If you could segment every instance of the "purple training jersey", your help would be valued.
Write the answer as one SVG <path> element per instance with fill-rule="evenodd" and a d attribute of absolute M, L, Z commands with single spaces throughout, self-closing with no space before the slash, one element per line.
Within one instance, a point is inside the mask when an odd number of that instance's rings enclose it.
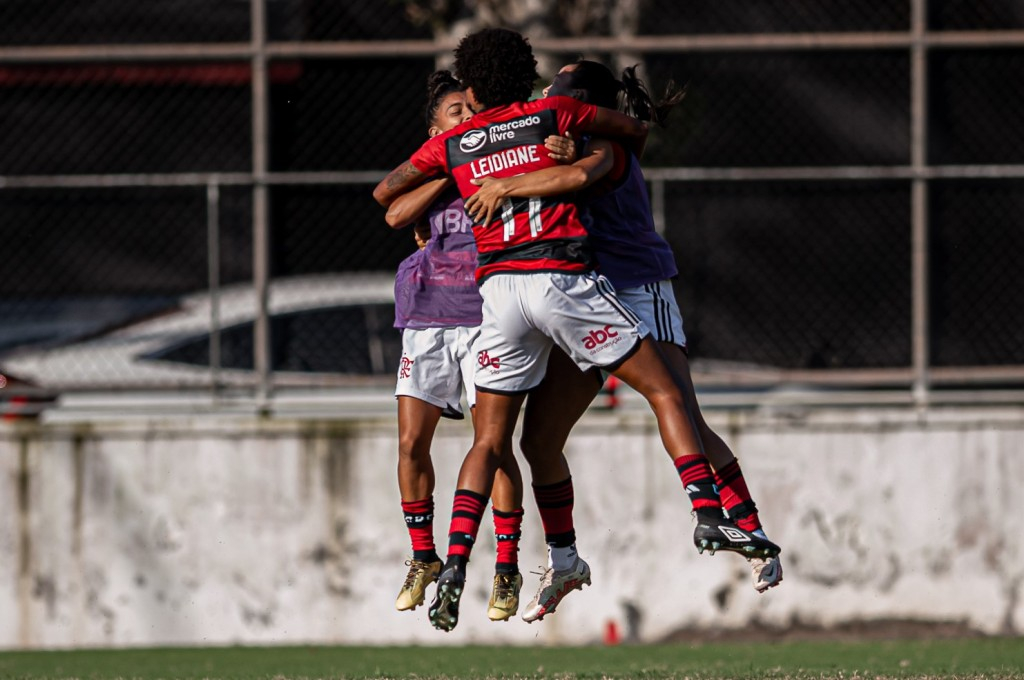
<path fill-rule="evenodd" d="M 596 256 L 599 271 L 618 289 L 631 288 L 676 277 L 678 271 L 671 247 L 655 230 L 645 181 L 638 160 L 619 145 L 613 143 L 615 154 L 613 169 L 601 184 L 606 193 L 599 193 L 601 186 L 595 187 L 595 193 L 584 203 L 588 210 L 584 217 L 589 236 L 589 242 Z"/>
<path fill-rule="evenodd" d="M 431 229 L 431 237 L 426 247 L 413 253 L 399 265 L 395 286 L 396 312 L 395 327 L 415 329 L 480 325 L 482 301 L 475 279 L 477 264 L 477 252 L 470 219 L 465 214 L 463 200 L 456 189 L 452 188 L 444 192 L 426 212 Z"/>

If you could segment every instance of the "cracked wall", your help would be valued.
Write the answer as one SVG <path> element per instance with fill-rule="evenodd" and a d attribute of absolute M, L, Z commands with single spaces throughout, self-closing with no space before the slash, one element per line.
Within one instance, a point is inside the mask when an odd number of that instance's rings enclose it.
<path fill-rule="evenodd" d="M 737 452 L 770 537 L 784 547 L 785 582 L 762 596 L 754 592 L 745 560 L 733 554 L 698 555 L 692 546 L 689 506 L 649 413 L 589 413 L 566 448 L 575 483 L 578 547 L 593 568 L 593 586 L 568 597 L 556 614 L 537 624 L 492 624 L 485 616 L 494 552 L 489 513 L 474 552 L 460 626 L 451 636 L 431 630 L 423 608 L 406 614 L 392 609 L 409 551 L 395 477 L 397 439 L 393 421 L 319 422 L 172 420 L 84 426 L 5 424 L 0 432 L 0 647 L 336 642 L 353 643 L 588 643 L 599 639 L 610 620 L 630 639 L 659 640 L 675 631 L 842 624 L 887 619 L 953 623 L 991 634 L 1024 632 L 1024 534 L 1017 525 L 1024 514 L 1024 409 L 899 410 L 857 409 L 841 411 L 710 413 L 707 418 Z M 467 424 L 442 422 L 433 448 L 437 477 L 435 537 L 443 548 L 455 477 L 471 438 Z M 528 572 L 544 562 L 542 532 L 533 502 L 528 497 L 520 556 L 526 600 L 538 579 Z"/>

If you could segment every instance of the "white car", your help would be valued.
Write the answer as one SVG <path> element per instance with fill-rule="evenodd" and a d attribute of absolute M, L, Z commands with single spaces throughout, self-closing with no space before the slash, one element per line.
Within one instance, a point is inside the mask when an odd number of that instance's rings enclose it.
<path fill-rule="evenodd" d="M 253 370 L 253 329 L 257 306 L 252 284 L 224 286 L 216 297 L 205 291 L 183 296 L 171 310 L 89 338 L 53 347 L 25 347 L 0 357 L 0 373 L 14 375 L 39 389 L 57 391 L 186 388 L 253 385 L 257 379 Z M 394 327 L 394 275 L 389 273 L 362 273 L 358 274 L 331 274 L 273 279 L 269 287 L 269 312 L 271 319 L 271 362 L 275 384 L 313 386 L 372 376 L 392 376 L 401 353 L 400 335 Z M 211 348 L 219 344 L 220 362 L 211 364 Z"/>

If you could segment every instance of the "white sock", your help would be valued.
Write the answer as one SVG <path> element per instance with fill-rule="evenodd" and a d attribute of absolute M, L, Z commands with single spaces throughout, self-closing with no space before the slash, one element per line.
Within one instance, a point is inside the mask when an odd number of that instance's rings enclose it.
<path fill-rule="evenodd" d="M 577 557 L 577 552 L 575 544 L 567 547 L 549 547 L 548 566 L 556 571 L 564 571 L 574 568 Z"/>

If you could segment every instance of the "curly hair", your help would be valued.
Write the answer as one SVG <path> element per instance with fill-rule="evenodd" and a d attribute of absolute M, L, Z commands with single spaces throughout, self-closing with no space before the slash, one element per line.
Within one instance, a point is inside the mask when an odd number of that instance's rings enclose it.
<path fill-rule="evenodd" d="M 463 38 L 455 50 L 454 68 L 456 75 L 466 88 L 471 88 L 477 102 L 485 109 L 528 101 L 532 95 L 534 83 L 538 79 L 537 64 L 528 41 L 520 33 L 506 29 L 491 28 L 479 31 Z"/>
<path fill-rule="evenodd" d="M 425 109 L 426 122 L 428 129 L 435 124 L 438 110 L 444 98 L 452 92 L 460 92 L 465 89 L 449 70 L 439 70 L 432 73 L 427 79 L 427 101 Z"/>

